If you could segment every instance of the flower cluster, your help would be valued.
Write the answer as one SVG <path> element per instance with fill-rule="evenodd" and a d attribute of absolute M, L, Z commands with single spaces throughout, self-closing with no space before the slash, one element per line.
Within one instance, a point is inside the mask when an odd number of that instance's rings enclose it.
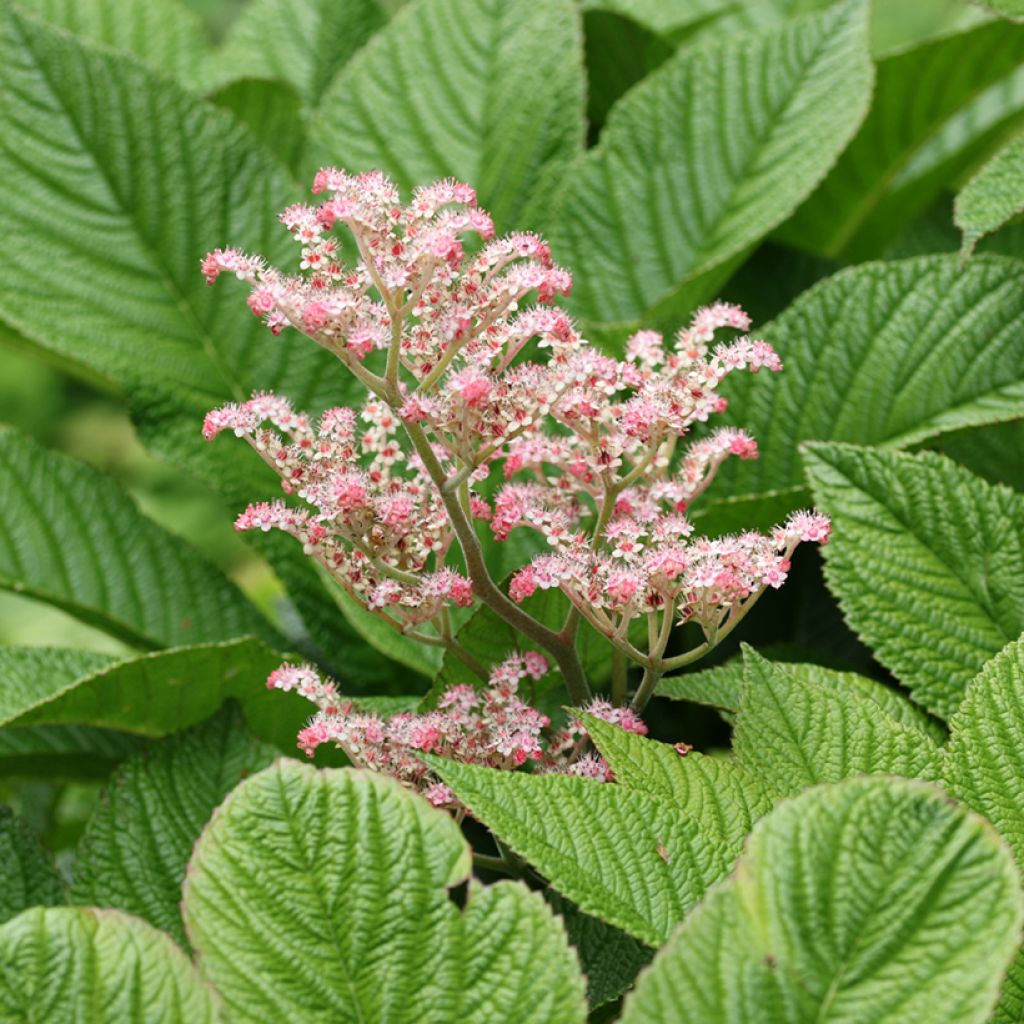
<path fill-rule="evenodd" d="M 432 774 L 420 755 L 435 754 L 461 762 L 512 770 L 532 761 L 539 770 L 581 775 L 605 781 L 612 778 L 607 766 L 598 755 L 582 753 L 588 734 L 578 721 L 545 737 L 551 720 L 522 701 L 517 690 L 524 679 L 538 680 L 549 669 L 546 659 L 534 651 L 510 656 L 492 670 L 487 687 L 479 690 L 470 685 L 455 685 L 443 691 L 434 710 L 418 713 L 399 713 L 388 718 L 358 710 L 353 701 L 342 698 L 335 682 L 323 679 L 312 666 L 284 664 L 270 675 L 266 684 L 272 689 L 297 692 L 319 708 L 309 725 L 299 733 L 298 746 L 311 757 L 319 745 L 330 743 L 342 749 L 355 765 L 391 775 L 409 787 L 419 790 L 434 806 L 458 806 L 452 792 Z M 630 731 L 646 734 L 646 724 L 633 712 L 596 699 L 583 710 Z"/>

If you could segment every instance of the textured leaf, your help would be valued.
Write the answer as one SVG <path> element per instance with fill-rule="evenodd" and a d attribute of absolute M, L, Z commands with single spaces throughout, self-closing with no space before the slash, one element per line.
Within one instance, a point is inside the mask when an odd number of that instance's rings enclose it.
<path fill-rule="evenodd" d="M 208 97 L 213 103 L 228 110 L 251 130 L 253 134 L 287 166 L 298 170 L 306 144 L 305 131 L 300 112 L 302 102 L 297 92 L 285 82 L 255 78 L 246 78 L 233 81 L 214 91 Z"/>
<path fill-rule="evenodd" d="M 217 806 L 243 778 L 266 767 L 273 759 L 273 749 L 258 742 L 247 729 L 237 708 L 230 705 L 211 719 L 186 732 L 174 735 L 133 756 L 118 769 L 106 790 L 104 801 L 92 816 L 77 851 L 70 900 L 83 905 L 115 907 L 145 919 L 187 947 L 180 915 L 181 887 L 195 842 Z"/>
<path fill-rule="evenodd" d="M 772 808 L 773 795 L 756 774 L 749 772 L 735 759 L 707 756 L 694 751 L 683 756 L 671 745 L 650 740 L 586 714 L 584 721 L 594 743 L 611 768 L 617 784 L 661 799 L 677 807 L 691 817 L 705 833 L 712 834 L 737 851 L 755 822 Z"/>
<path fill-rule="evenodd" d="M 1003 16 L 1013 20 L 1024 19 L 1024 2 L 1021 0 L 984 0 L 984 6 Z"/>
<path fill-rule="evenodd" d="M 749 430 L 759 441 L 760 459 L 723 465 L 714 485 L 713 495 L 754 494 L 801 486 L 804 478 L 797 445 L 803 440 L 836 440 L 868 445 L 903 447 L 954 429 L 1024 415 L 1024 274 L 1018 262 L 1000 257 L 980 257 L 964 270 L 953 255 L 864 265 L 844 270 L 807 291 L 763 332 L 783 357 L 785 372 L 730 379 L 724 391 L 729 396 L 729 419 Z M 791 494 L 790 508 L 807 500 L 801 492 Z"/>
<path fill-rule="evenodd" d="M 968 257 L 980 239 L 996 231 L 1024 209 L 1024 136 L 1018 136 L 996 154 L 964 187 L 957 196 L 954 208 L 954 221 L 963 234 L 962 253 Z"/>
<path fill-rule="evenodd" d="M 945 784 L 950 791 L 989 820 L 1009 844 L 1019 866 L 1024 864 L 1024 642 L 1020 640 L 1010 644 L 986 665 L 968 687 L 962 704 L 950 722 L 951 736 L 944 767 Z M 994 1020 L 1000 1024 L 1017 1024 L 1024 1019 L 1024 951 L 1019 950 L 1006 980 Z"/>
<path fill-rule="evenodd" d="M 709 290 L 697 279 L 722 269 L 786 217 L 822 177 L 863 117 L 870 92 L 871 68 L 867 55 L 865 3 L 848 2 L 760 37 L 686 49 L 665 64 L 615 106 L 599 144 L 576 165 L 550 231 L 556 256 L 576 273 L 571 309 L 589 322 L 632 323 L 644 317 L 672 313 Z"/>
<path fill-rule="evenodd" d="M 144 922 L 117 911 L 76 908 L 30 909 L 0 928 L 0 1017 L 9 1024 L 114 1024 L 216 1024 L 216 998 L 171 939 Z"/>
<path fill-rule="evenodd" d="M 15 817 L 10 809 L 0 805 L 0 876 L 4 880 L 0 890 L 0 925 L 31 907 L 59 905 L 65 901 L 64 885 L 54 866 L 52 858 L 41 846 L 38 839 L 22 821 Z"/>
<path fill-rule="evenodd" d="M 989 658 L 1024 630 L 1024 498 L 1003 487 L 991 485 L 944 458 L 927 452 L 914 456 L 836 444 L 809 446 L 805 462 L 818 504 L 833 517 L 834 537 L 825 549 L 827 581 L 852 629 L 871 647 L 877 659 L 911 690 L 914 699 L 937 715 L 948 717 L 958 704 L 969 681 Z"/>
<path fill-rule="evenodd" d="M 211 80 L 221 82 L 244 78 L 278 79 L 293 85 L 306 107 L 315 107 L 338 72 L 387 20 L 376 0 L 332 0 L 331 4 L 310 0 L 256 0 L 247 6 L 233 24 L 211 67 Z"/>
<path fill-rule="evenodd" d="M 661 946 L 681 918 L 728 868 L 732 858 L 726 844 L 671 803 L 622 787 L 564 775 L 532 775 L 481 768 L 434 757 L 429 762 L 474 816 L 548 879 L 551 885 L 585 912 L 620 928 L 648 945 Z"/>
<path fill-rule="evenodd" d="M 93 725 L 158 738 L 208 719 L 228 698 L 238 699 L 255 734 L 285 750 L 294 750 L 296 733 L 310 713 L 310 704 L 297 694 L 268 690 L 264 684 L 269 673 L 280 665 L 282 657 L 253 639 L 231 643 L 181 648 L 110 663 L 81 674 L 74 671 L 77 653 L 57 649 L 0 647 L 0 725 Z"/>
<path fill-rule="evenodd" d="M 607 12 L 626 17 L 654 33 L 672 37 L 681 30 L 695 23 L 711 19 L 736 5 L 736 0 L 693 0 L 684 4 L 666 3 L 662 0 L 582 0 L 583 11 Z"/>
<path fill-rule="evenodd" d="M 330 88 L 311 126 L 311 137 L 326 161 L 343 163 L 351 170 L 384 169 L 406 188 L 449 175 L 474 184 L 483 206 L 491 211 L 500 230 L 521 229 L 544 204 L 566 164 L 581 150 L 583 140 L 584 90 L 579 16 L 570 0 L 413 0 L 348 64 Z"/>
<path fill-rule="evenodd" d="M 983 820 L 952 804 L 942 792 L 919 782 L 884 779 L 858 779 L 815 789 L 785 803 L 757 826 L 734 876 L 689 917 L 628 998 L 621 1024 L 759 1024 L 769 1020 L 776 1024 L 901 1024 L 905 1022 L 982 1024 L 990 1013 L 1005 967 L 1018 941 L 1022 910 L 1019 880 L 1007 850 Z"/>
<path fill-rule="evenodd" d="M 815 682 L 790 671 L 787 666 L 769 662 L 747 647 L 744 656 L 746 683 L 736 724 L 733 747 L 740 764 L 779 794 L 790 795 L 818 783 L 835 782 L 856 774 L 887 774 L 936 779 L 940 772 L 938 747 L 919 730 L 902 724 L 884 713 L 879 704 L 857 692 Z"/>
<path fill-rule="evenodd" d="M 744 682 L 742 659 L 734 658 L 726 662 L 708 669 L 663 678 L 659 683 L 656 692 L 660 696 L 675 700 L 687 701 L 713 707 L 732 715 L 739 710 Z"/>
<path fill-rule="evenodd" d="M 115 765 L 144 745 L 145 739 L 128 733 L 85 726 L 21 726 L 0 728 L 0 777 L 24 777 L 73 779 L 106 778 Z"/>
<path fill-rule="evenodd" d="M 978 154 L 980 145 L 1001 123 L 1024 108 L 1021 75 L 1013 75 L 1024 60 L 1024 29 L 995 22 L 917 47 L 879 62 L 872 109 L 859 132 L 820 187 L 787 224 L 780 236 L 792 243 L 834 257 L 861 259 L 872 257 L 935 198 L 946 185 Z"/>
<path fill-rule="evenodd" d="M 157 70 L 178 78 L 186 88 L 195 88 L 203 61 L 211 47 L 201 19 L 186 4 L 176 0 L 23 0 L 21 6 L 36 16 L 64 29 L 86 42 L 102 44 L 135 57 Z"/>
<path fill-rule="evenodd" d="M 147 648 L 256 634 L 272 641 L 277 637 L 269 624 L 232 583 L 182 540 L 146 519 L 119 486 L 88 466 L 46 449 L 10 430 L 0 429 L 0 471 L 7 482 L 0 496 L 0 589 L 13 590 L 53 605 L 133 645 Z"/>
<path fill-rule="evenodd" d="M 540 897 L 514 882 L 484 888 L 472 882 L 465 910 L 460 912 L 445 892 L 469 877 L 470 850 L 453 819 L 384 776 L 349 770 L 320 772 L 296 762 L 281 761 L 240 785 L 218 809 L 195 849 L 184 888 L 184 918 L 201 967 L 223 996 L 230 1021 L 300 1020 L 314 1024 L 350 1020 L 388 1024 L 471 1021 L 483 1024 L 569 1024 L 585 1020 L 582 977 L 560 926 Z"/>

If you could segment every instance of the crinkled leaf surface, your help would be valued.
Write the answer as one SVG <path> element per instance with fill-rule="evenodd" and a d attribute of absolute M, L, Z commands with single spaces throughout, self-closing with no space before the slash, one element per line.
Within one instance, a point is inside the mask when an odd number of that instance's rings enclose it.
<path fill-rule="evenodd" d="M 947 718 L 956 708 L 969 681 L 988 659 L 1024 630 L 1024 498 L 1006 488 L 989 484 L 948 460 L 930 453 L 910 455 L 844 445 L 809 445 L 805 462 L 818 505 L 833 517 L 834 537 L 825 549 L 826 579 L 852 629 L 871 647 L 879 661 L 910 689 L 914 699 L 936 714 Z"/>
<path fill-rule="evenodd" d="M 733 854 L 725 842 L 672 803 L 623 787 L 565 775 L 532 775 L 471 766 L 432 756 L 431 765 L 475 817 L 548 879 L 551 885 L 587 913 L 604 920 L 652 946 L 661 945 L 684 914 L 700 899 L 708 887 L 727 872 Z"/>
<path fill-rule="evenodd" d="M 788 666 L 769 662 L 748 648 L 744 655 L 746 680 L 734 735 L 734 748 L 740 764 L 779 794 L 790 795 L 817 783 L 836 782 L 855 774 L 887 774 L 936 779 L 940 773 L 938 748 L 925 734 L 888 716 L 879 704 L 852 688 L 837 687 L 790 671 Z"/>
<path fill-rule="evenodd" d="M 862 265 L 844 270 L 807 291 L 761 332 L 777 349 L 786 367 L 782 374 L 735 374 L 722 389 L 729 397 L 728 420 L 748 430 L 759 441 L 760 457 L 754 462 L 728 461 L 716 477 L 712 498 L 801 487 L 805 479 L 797 445 L 804 440 L 840 441 L 901 448 L 956 429 L 1024 415 L 1024 272 L 1017 260 L 983 256 L 962 269 L 955 255 Z M 807 500 L 801 491 L 791 496 L 790 508 Z"/>
<path fill-rule="evenodd" d="M 1024 209 L 1024 135 L 1012 140 L 981 168 L 957 195 L 954 207 L 954 221 L 963 234 L 962 254 L 969 255 L 981 238 L 997 230 Z"/>
<path fill-rule="evenodd" d="M 54 865 L 52 857 L 41 845 L 37 836 L 7 807 L 0 805 L 0 878 L 4 879 L 0 891 L 0 925 L 31 907 L 57 905 L 65 902 L 65 886 Z"/>
<path fill-rule="evenodd" d="M 246 727 L 237 706 L 231 705 L 200 725 L 155 744 L 127 760 L 112 777 L 101 804 L 93 814 L 77 850 L 70 900 L 81 905 L 115 907 L 143 918 L 187 947 L 180 915 L 181 887 L 195 842 L 217 806 L 242 779 L 266 767 L 275 758 L 275 749 L 259 742 Z"/>
<path fill-rule="evenodd" d="M 673 746 L 643 737 L 585 714 L 583 721 L 596 747 L 608 763 L 618 785 L 657 797 L 675 805 L 695 820 L 702 830 L 714 835 L 738 851 L 754 823 L 771 809 L 774 795 L 761 779 L 732 758 L 706 756 L 696 751 L 681 755 Z"/>
<path fill-rule="evenodd" d="M 821 179 L 860 123 L 870 95 L 871 67 L 867 53 L 866 4 L 853 0 L 759 36 L 683 50 L 628 94 L 613 110 L 598 145 L 576 164 L 550 227 L 554 254 L 576 273 L 570 307 L 588 322 L 633 323 L 645 317 L 677 312 L 709 290 L 694 279 L 721 269 L 784 219 Z"/>
<path fill-rule="evenodd" d="M 584 92 L 580 17 L 570 0 L 413 0 L 347 64 L 326 94 L 310 128 L 313 141 L 325 161 L 342 163 L 351 170 L 384 169 L 405 189 L 448 175 L 472 183 L 501 231 L 523 228 L 539 215 L 567 164 L 583 148 Z"/>
<path fill-rule="evenodd" d="M 257 0 L 246 6 L 232 25 L 224 42 L 211 63 L 208 80 L 222 82 L 243 78 L 279 79 L 295 87 L 306 107 L 315 107 L 338 72 L 387 20 L 376 0 L 333 0 L 329 4 L 312 0 Z"/>
<path fill-rule="evenodd" d="M 7 1024 L 160 1024 L 218 1024 L 215 996 L 171 939 L 143 921 L 117 911 L 86 908 L 37 908 L 26 911 L 0 928 L 0 1015 Z"/>
<path fill-rule="evenodd" d="M 586 1019 L 583 979 L 559 922 L 540 897 L 518 883 L 503 882 L 486 888 L 471 882 L 466 908 L 460 912 L 445 891 L 469 878 L 470 850 L 453 819 L 385 777 L 352 770 L 319 771 L 296 762 L 281 761 L 241 784 L 220 807 L 195 848 L 184 890 L 184 918 L 201 969 L 223 996 L 229 1021 L 301 1020 L 313 1024 L 350 1020 L 387 1024 L 471 1021 L 483 1024 L 576 1024 Z"/>
<path fill-rule="evenodd" d="M 989 820 L 1009 844 L 1019 865 L 1024 864 L 1024 641 L 1019 640 L 1010 644 L 986 665 L 968 687 L 962 704 L 950 722 L 951 736 L 944 765 L 945 784 L 950 791 Z M 1006 979 L 994 1020 L 1000 1024 L 1017 1024 L 1024 1019 L 1024 952 L 1019 950 Z"/>
<path fill-rule="evenodd" d="M 89 466 L 42 447 L 10 429 L 0 430 L 0 469 L 7 484 L 0 495 L 0 586 L 51 604 L 131 644 L 146 648 L 225 639 L 253 633 L 273 641 L 277 633 L 233 583 L 182 540 L 145 518 L 122 488 Z"/>
<path fill-rule="evenodd" d="M 622 1024 L 759 1024 L 769 1020 L 776 1024 L 902 1024 L 906 1022 L 982 1024 L 989 1017 L 1004 971 L 1018 941 L 1022 915 L 1020 881 L 1008 851 L 986 822 L 949 801 L 945 794 L 921 782 L 866 777 L 817 788 L 783 804 L 757 826 L 733 876 L 687 919 L 627 1000 Z"/>
<path fill-rule="evenodd" d="M 876 86 L 870 112 L 857 135 L 823 183 L 780 232 L 786 241 L 830 256 L 861 260 L 876 254 L 972 160 L 991 132 L 1024 107 L 1024 91 L 1019 68 L 1024 60 L 1024 28 L 994 22 L 918 46 L 879 62 Z"/>

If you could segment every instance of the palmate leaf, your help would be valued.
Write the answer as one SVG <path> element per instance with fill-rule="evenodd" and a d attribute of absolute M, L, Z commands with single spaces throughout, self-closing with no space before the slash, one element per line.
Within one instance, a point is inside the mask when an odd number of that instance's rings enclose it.
<path fill-rule="evenodd" d="M 586 1015 L 582 977 L 559 922 L 539 897 L 519 883 L 504 882 L 485 888 L 471 881 L 465 910 L 459 911 L 445 892 L 470 877 L 470 850 L 453 819 L 384 776 L 350 770 L 320 772 L 296 762 L 281 761 L 240 785 L 219 808 L 196 846 L 185 883 L 183 906 L 188 936 L 198 953 L 200 968 L 222 995 L 231 1021 L 300 1020 L 315 1024 L 355 1019 L 371 1024 L 444 1024 L 463 1020 L 481 1024 L 581 1024 Z"/>
<path fill-rule="evenodd" d="M 613 110 L 598 145 L 576 164 L 549 231 L 556 256 L 577 274 L 569 307 L 590 323 L 626 324 L 679 312 L 708 294 L 740 255 L 782 220 L 817 184 L 858 126 L 868 104 L 872 70 L 867 54 L 866 4 L 852 0 L 759 37 L 683 50 L 628 94 Z"/>
<path fill-rule="evenodd" d="M 48 450 L 9 429 L 0 429 L 0 468 L 6 484 L 0 497 L 0 586 L 48 603 L 135 646 L 149 648 L 256 634 L 274 643 L 277 633 L 234 584 L 183 541 L 146 519 L 117 484 L 84 464 Z"/>
<path fill-rule="evenodd" d="M 157 70 L 177 78 L 185 88 L 197 87 L 202 66 L 210 50 L 210 41 L 203 23 L 196 13 L 180 0 L 146 0 L 145 4 L 131 0 L 21 0 L 20 6 L 35 16 L 61 28 L 88 43 L 97 43 L 133 56 Z"/>
<path fill-rule="evenodd" d="M 114 907 L 143 918 L 188 948 L 180 915 L 181 887 L 194 844 L 216 807 L 243 778 L 268 766 L 276 751 L 256 740 L 246 727 L 237 706 L 228 706 L 209 720 L 187 731 L 170 737 L 129 758 L 115 773 L 78 846 L 70 898 L 73 903 L 102 907 Z"/>
<path fill-rule="evenodd" d="M 957 195 L 954 207 L 954 221 L 963 234 L 962 254 L 969 257 L 980 239 L 996 231 L 1024 209 L 1024 136 L 1019 136 L 1010 142 L 985 164 Z"/>
<path fill-rule="evenodd" d="M 701 827 L 673 802 L 623 787 L 570 776 L 511 773 L 430 757 L 430 765 L 476 818 L 546 877 L 553 887 L 589 914 L 618 927 L 648 945 L 661 946 L 681 918 L 728 869 L 734 855 L 723 839 Z"/>
<path fill-rule="evenodd" d="M 877 659 L 910 689 L 915 700 L 936 714 L 947 718 L 957 707 L 967 684 L 987 660 L 1024 631 L 1024 498 L 1006 488 L 991 485 L 941 456 L 925 452 L 915 456 L 838 444 L 808 446 L 806 464 L 817 504 L 833 517 L 834 537 L 825 549 L 826 579 L 852 629 L 871 647 Z"/>
<path fill-rule="evenodd" d="M 760 776 L 749 771 L 736 759 L 706 756 L 695 751 L 682 755 L 671 745 L 648 739 L 585 714 L 582 719 L 595 745 L 610 767 L 618 785 L 645 793 L 673 804 L 694 819 L 703 831 L 714 835 L 738 852 L 754 823 L 772 808 L 774 793 Z"/>
<path fill-rule="evenodd" d="M 954 255 L 864 265 L 844 270 L 807 291 L 762 332 L 780 354 L 786 368 L 781 374 L 735 375 L 722 389 L 729 399 L 728 420 L 749 430 L 759 443 L 760 457 L 755 462 L 727 462 L 717 474 L 712 494 L 715 498 L 789 490 L 790 509 L 807 501 L 798 444 L 805 440 L 840 441 L 901 448 L 959 428 L 1024 416 L 1024 272 L 1017 261 L 995 256 L 979 257 L 963 270 Z M 708 519 L 713 522 L 718 505 L 708 505 Z"/>
<path fill-rule="evenodd" d="M 54 865 L 52 857 L 41 845 L 38 839 L 24 823 L 7 807 L 0 805 L 0 876 L 4 880 L 0 890 L 0 925 L 31 907 L 59 905 L 65 902 L 65 886 Z"/>
<path fill-rule="evenodd" d="M 315 107 L 334 78 L 350 59 L 386 22 L 386 16 L 376 0 L 335 0 L 328 4 L 310 0 L 257 0 L 245 8 L 232 25 L 224 42 L 211 61 L 207 73 L 207 82 L 219 84 L 243 78 L 280 79 L 295 88 L 307 109 Z"/>
<path fill-rule="evenodd" d="M 1019 866 L 1024 864 L 1024 641 L 1018 640 L 1009 645 L 987 664 L 967 688 L 964 700 L 950 722 L 951 736 L 944 765 L 944 780 L 949 791 L 987 818 L 1010 845 Z M 999 1024 L 1017 1024 L 1024 1019 L 1024 951 L 1019 950 L 1009 973 L 993 1020 Z"/>
<path fill-rule="evenodd" d="M 748 648 L 744 654 L 746 681 L 736 723 L 733 745 L 739 764 L 776 793 L 789 796 L 818 783 L 835 782 L 856 774 L 885 774 L 932 779 L 940 775 L 940 749 L 920 730 L 903 724 L 884 712 L 880 704 L 852 688 L 848 689 L 814 681 L 813 672 L 804 677 L 784 665 L 771 663 Z"/>
<path fill-rule="evenodd" d="M 170 938 L 139 919 L 117 911 L 80 908 L 34 908 L 0 927 L 0 1017 L 8 1024 L 98 1024 L 115 1021 L 122 1024 L 216 1024 L 218 1019 L 216 997 Z"/>
<path fill-rule="evenodd" d="M 474 184 L 482 205 L 494 215 L 499 232 L 529 226 L 543 210 L 567 163 L 582 150 L 584 126 L 584 91 L 580 18 L 570 0 L 413 0 L 347 64 L 326 94 L 310 128 L 313 144 L 325 161 L 344 163 L 349 170 L 384 169 L 405 189 L 449 175 Z"/>
<path fill-rule="evenodd" d="M 756 827 L 735 875 L 689 917 L 628 997 L 621 1024 L 757 1024 L 769 1020 L 776 1024 L 901 1024 L 908 1021 L 983 1024 L 994 1004 L 1002 976 L 1018 940 L 1022 914 L 1020 883 L 1008 851 L 985 821 L 952 804 L 943 792 L 917 781 L 872 778 L 819 787 L 781 805 Z"/>
<path fill-rule="evenodd" d="M 994 22 L 917 47 L 880 61 L 871 111 L 857 135 L 823 183 L 778 234 L 788 242 L 836 258 L 857 260 L 874 257 L 963 170 L 982 150 L 1001 125 L 1024 108 L 1024 78 L 1019 70 L 1024 58 L 1024 29 Z"/>

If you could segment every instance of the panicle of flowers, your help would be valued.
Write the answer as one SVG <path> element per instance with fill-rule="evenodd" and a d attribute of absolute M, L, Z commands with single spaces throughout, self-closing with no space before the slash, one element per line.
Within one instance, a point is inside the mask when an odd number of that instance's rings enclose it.
<path fill-rule="evenodd" d="M 451 686 L 440 695 L 435 709 L 419 713 L 401 713 L 386 717 L 359 709 L 353 701 L 342 697 L 335 682 L 323 679 L 313 666 L 285 664 L 270 674 L 266 685 L 273 690 L 296 691 L 319 709 L 298 737 L 298 746 L 310 757 L 323 743 L 340 747 L 355 765 L 387 774 L 422 793 L 437 806 L 459 806 L 451 792 L 430 770 L 420 755 L 427 752 L 462 762 L 509 770 L 534 762 L 540 770 L 581 775 L 606 781 L 612 777 L 605 763 L 595 754 L 581 754 L 588 735 L 579 722 L 545 736 L 551 721 L 520 698 L 519 688 L 524 679 L 539 680 L 548 670 L 547 660 L 535 651 L 510 656 L 492 669 L 487 687 L 480 689 L 464 684 Z M 597 699 L 584 710 L 633 732 L 646 735 L 647 728 L 636 713 Z"/>

